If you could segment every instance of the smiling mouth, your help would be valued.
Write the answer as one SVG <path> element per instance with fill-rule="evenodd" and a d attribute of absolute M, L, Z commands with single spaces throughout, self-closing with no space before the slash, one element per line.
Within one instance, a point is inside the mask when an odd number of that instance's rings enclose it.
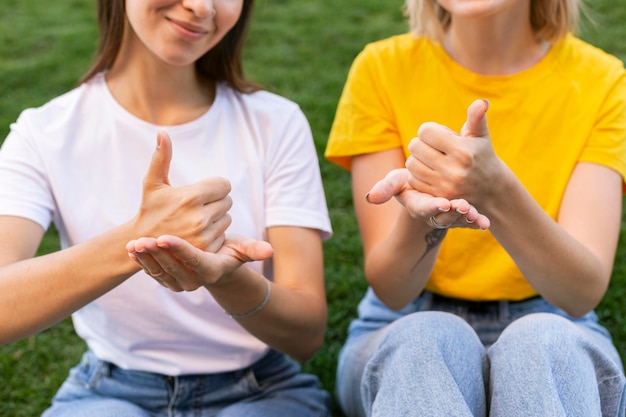
<path fill-rule="evenodd" d="M 166 19 L 180 32 L 184 32 L 195 37 L 201 36 L 205 35 L 209 33 L 208 29 L 198 25 L 191 23 L 170 18 Z"/>

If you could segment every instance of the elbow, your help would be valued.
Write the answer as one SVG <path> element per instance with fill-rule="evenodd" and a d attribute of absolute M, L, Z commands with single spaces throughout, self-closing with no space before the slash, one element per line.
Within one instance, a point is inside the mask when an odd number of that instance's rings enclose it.
<path fill-rule="evenodd" d="M 410 299 L 406 299 L 400 294 L 390 296 L 384 295 L 386 294 L 381 294 L 374 289 L 374 291 L 381 302 L 390 309 L 396 311 L 401 310 L 408 305 L 411 300 Z"/>
<path fill-rule="evenodd" d="M 303 363 L 311 359 L 318 351 L 322 346 L 325 340 L 328 316 L 325 300 L 323 306 L 308 327 L 308 331 L 302 333 L 302 336 L 297 336 L 296 339 L 300 341 L 295 345 L 297 348 L 293 353 L 292 357 L 301 363 Z"/>
<path fill-rule="evenodd" d="M 0 325 L 0 346 L 10 345 L 11 344 L 17 342 L 37 333 L 40 329 L 32 328 L 21 328 L 18 326 L 12 326 L 7 323 L 3 323 L 5 324 Z"/>
<path fill-rule="evenodd" d="M 380 280 L 374 279 L 366 270 L 366 278 L 367 282 L 379 300 L 381 302 L 387 307 L 392 310 L 401 310 L 412 301 L 411 293 L 398 288 L 401 286 L 391 285 L 387 280 Z"/>
<path fill-rule="evenodd" d="M 599 303 L 600 300 L 596 301 L 589 300 L 585 300 L 578 303 L 562 307 L 563 310 L 570 316 L 575 319 L 581 318 L 587 314 L 595 309 Z"/>
<path fill-rule="evenodd" d="M 370 282 L 369 284 L 377 297 L 385 306 L 392 310 L 397 311 L 402 309 L 407 306 L 412 299 L 406 292 L 404 293 L 396 292 L 391 288 L 387 285 L 378 285 Z"/>
<path fill-rule="evenodd" d="M 595 309 L 600 303 L 606 291 L 591 291 L 584 295 L 584 298 L 557 300 L 552 301 L 548 299 L 549 302 L 565 311 L 570 316 L 575 319 L 581 318 Z"/>
<path fill-rule="evenodd" d="M 325 340 L 327 327 L 328 313 L 326 298 L 323 296 L 315 298 L 307 308 L 303 307 L 308 313 L 302 317 L 302 321 L 299 321 L 296 326 L 285 332 L 281 338 L 284 348 L 283 352 L 299 362 L 303 363 L 311 359 L 318 351 L 322 346 Z"/>
<path fill-rule="evenodd" d="M 288 353 L 291 357 L 301 363 L 303 363 L 313 358 L 316 353 L 317 353 L 324 343 L 326 326 L 325 325 L 321 328 L 314 331 L 307 337 L 302 337 L 299 345 L 297 349 L 293 349 L 293 351 Z"/>
<path fill-rule="evenodd" d="M 582 306 L 570 306 L 567 308 L 563 308 L 564 311 L 570 316 L 575 319 L 577 319 L 581 318 L 593 310 L 594 307 L 588 308 L 586 308 Z"/>
<path fill-rule="evenodd" d="M 407 278 L 401 273 L 391 271 L 387 268 L 381 268 L 379 262 L 375 262 L 370 260 L 366 260 L 364 271 L 365 277 L 368 284 L 382 303 L 391 310 L 400 310 L 407 306 L 411 301 L 421 293 L 425 284 L 425 280 L 419 279 Z M 407 284 L 408 281 L 412 281 L 411 283 Z"/>
<path fill-rule="evenodd" d="M 585 315 L 592 310 L 584 310 L 586 311 L 578 310 L 573 310 L 567 311 L 566 309 L 566 313 L 570 316 L 575 319 L 579 319 L 583 317 Z"/>

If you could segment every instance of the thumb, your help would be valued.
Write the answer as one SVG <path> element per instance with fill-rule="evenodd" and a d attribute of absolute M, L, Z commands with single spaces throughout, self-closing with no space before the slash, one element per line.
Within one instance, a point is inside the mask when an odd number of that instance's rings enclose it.
<path fill-rule="evenodd" d="M 172 157 L 172 144 L 169 135 L 163 131 L 159 131 L 157 134 L 157 146 L 153 154 L 151 162 L 144 180 L 144 188 L 149 189 L 157 188 L 164 185 L 170 185 L 168 176 Z"/>
<path fill-rule="evenodd" d="M 241 236 L 231 236 L 225 240 L 223 247 L 230 247 L 236 254 L 237 258 L 244 262 L 248 262 L 265 260 L 271 258 L 273 255 L 273 248 L 269 242 L 263 241 Z"/>
<path fill-rule="evenodd" d="M 378 181 L 370 190 L 365 197 L 367 202 L 373 204 L 383 204 L 405 189 L 408 179 L 408 171 L 405 169 L 396 169 L 389 172 L 383 179 Z"/>
<path fill-rule="evenodd" d="M 246 249 L 246 254 L 247 258 L 251 261 L 259 261 L 269 259 L 273 254 L 273 249 L 270 243 L 265 241 L 252 241 L 254 242 L 249 242 L 245 245 Z"/>
<path fill-rule="evenodd" d="M 469 107 L 467 113 L 467 119 L 461 130 L 461 136 L 468 137 L 489 137 L 489 132 L 488 130 L 486 113 L 489 107 L 489 102 L 483 99 L 474 101 Z"/>

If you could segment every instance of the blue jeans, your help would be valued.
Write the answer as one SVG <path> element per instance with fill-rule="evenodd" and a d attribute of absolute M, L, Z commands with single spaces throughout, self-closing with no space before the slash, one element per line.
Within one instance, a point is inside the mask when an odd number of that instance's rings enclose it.
<path fill-rule="evenodd" d="M 98 360 L 91 351 L 84 353 L 82 362 L 70 371 L 70 375 L 54 398 L 52 406 L 44 412 L 43 417 L 198 417 L 212 416 L 227 417 L 260 417 L 279 416 L 330 417 L 330 395 L 322 390 L 316 377 L 300 373 L 300 366 L 289 358 L 272 350 L 263 358 L 248 368 L 233 372 L 204 375 L 190 375 L 173 377 L 145 372 L 123 370 L 110 363 Z"/>
<path fill-rule="evenodd" d="M 348 339 L 340 353 L 336 384 L 337 398 L 344 412 L 350 417 L 373 416 L 387 417 L 392 416 L 492 416 L 513 417 L 518 416 L 565 417 L 624 416 L 626 405 L 624 401 L 625 380 L 622 364 L 608 332 L 598 324 L 594 312 L 576 320 L 539 297 L 521 302 L 470 303 L 442 298 L 426 292 L 403 310 L 383 312 L 384 307 L 370 289 L 359 307 L 360 317 L 351 324 Z"/>

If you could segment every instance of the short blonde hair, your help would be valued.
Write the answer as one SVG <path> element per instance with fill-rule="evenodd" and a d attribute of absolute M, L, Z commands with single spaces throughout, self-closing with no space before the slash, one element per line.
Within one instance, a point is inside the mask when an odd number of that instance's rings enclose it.
<path fill-rule="evenodd" d="M 531 9 L 530 14 L 531 24 L 539 38 L 552 42 L 560 39 L 570 32 L 575 33 L 578 29 L 580 12 L 582 5 L 580 0 L 531 0 Z M 440 6 L 437 0 L 406 0 L 405 7 L 405 12 L 409 19 L 411 31 L 417 36 L 428 36 L 440 42 L 444 32 L 450 24 L 451 20 L 450 14 Z"/>

